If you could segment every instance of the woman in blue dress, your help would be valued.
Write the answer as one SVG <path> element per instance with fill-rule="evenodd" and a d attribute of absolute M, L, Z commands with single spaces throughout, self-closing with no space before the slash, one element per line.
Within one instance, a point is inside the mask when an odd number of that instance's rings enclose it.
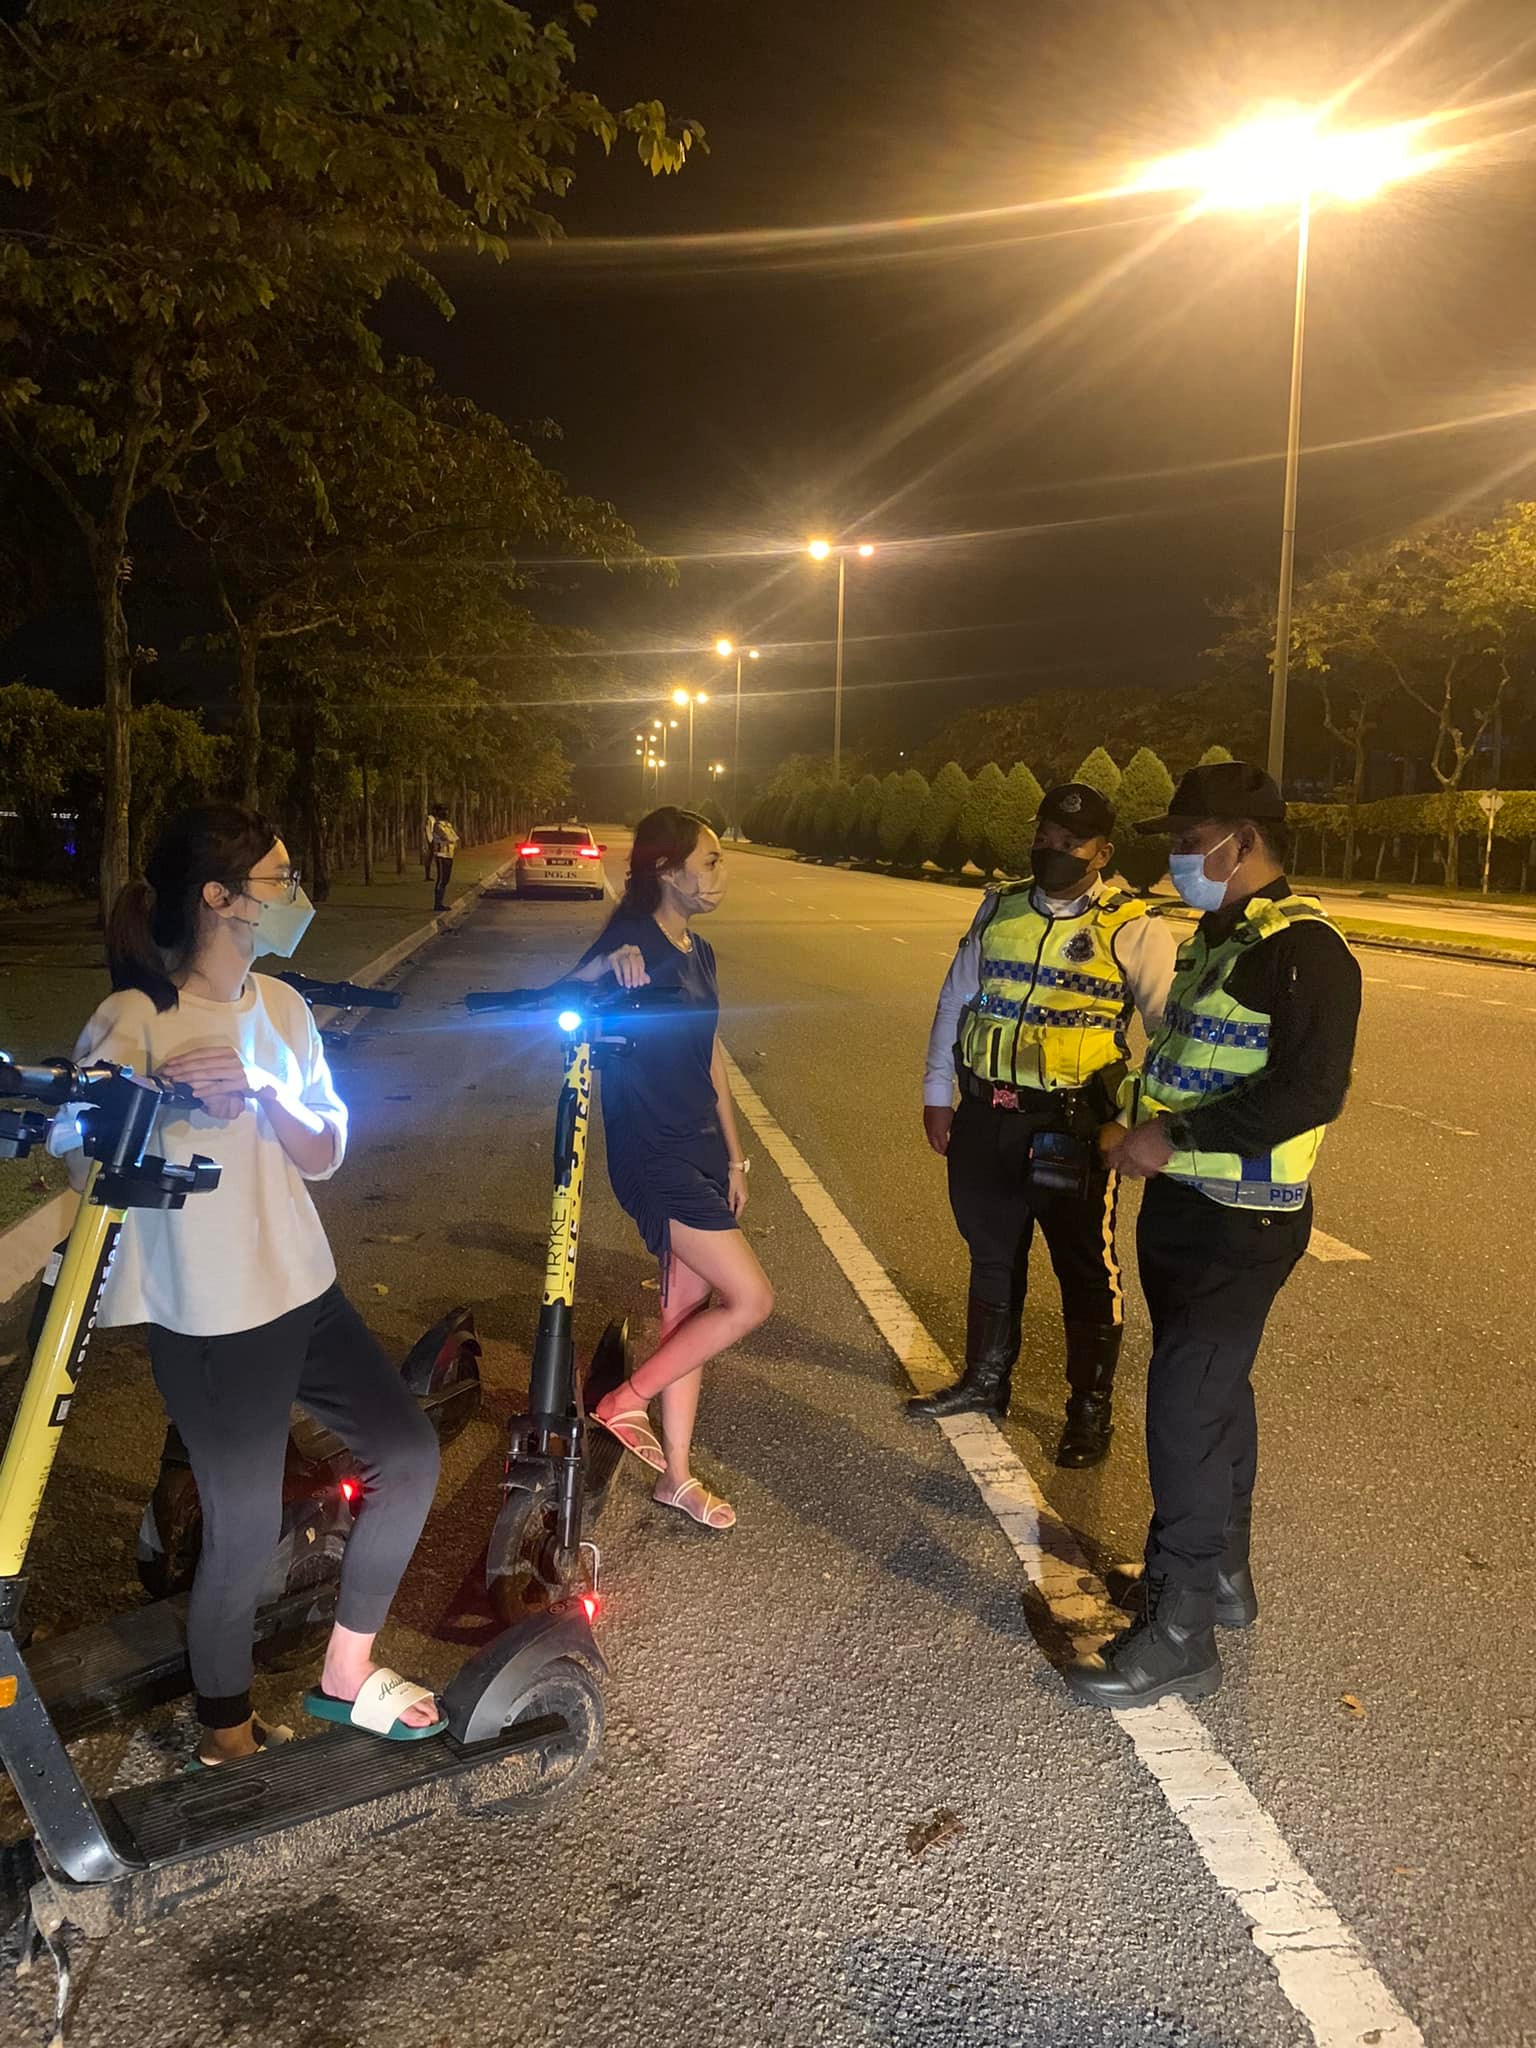
<path fill-rule="evenodd" d="M 662 1317 L 658 1349 L 594 1410 L 596 1420 L 659 1475 L 653 1498 L 713 1530 L 730 1528 L 737 1517 L 728 1503 L 709 1493 L 689 1468 L 703 1366 L 765 1321 L 775 1304 L 770 1283 L 738 1223 L 746 1204 L 748 1161 L 742 1152 L 719 1038 L 715 954 L 691 929 L 692 920 L 718 907 L 725 885 L 723 854 L 715 831 L 696 813 L 665 806 L 649 814 L 637 827 L 625 893 L 603 934 L 574 971 L 574 978 L 593 982 L 610 975 L 622 988 L 666 990 L 672 1000 L 633 1019 L 633 1051 L 604 1067 L 601 1092 L 608 1167 L 615 1194 L 661 1267 Z M 653 1430 L 648 1410 L 658 1402 L 660 1435 Z"/>

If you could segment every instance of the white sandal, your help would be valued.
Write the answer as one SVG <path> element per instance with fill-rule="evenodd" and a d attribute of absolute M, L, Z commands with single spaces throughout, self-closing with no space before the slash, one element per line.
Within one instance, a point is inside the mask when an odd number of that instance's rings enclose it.
<path fill-rule="evenodd" d="M 657 1504 L 678 1510 L 700 1525 L 716 1531 L 728 1530 L 736 1524 L 737 1516 L 728 1502 L 708 1492 L 699 1479 L 690 1477 L 670 1493 L 660 1490 L 653 1492 L 652 1498 Z M 693 1489 L 697 1490 L 697 1503 L 687 1499 Z"/>

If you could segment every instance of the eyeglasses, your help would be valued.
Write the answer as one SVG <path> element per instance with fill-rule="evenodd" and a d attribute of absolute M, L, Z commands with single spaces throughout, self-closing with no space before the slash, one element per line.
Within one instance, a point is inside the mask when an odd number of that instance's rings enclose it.
<path fill-rule="evenodd" d="M 296 901 L 302 877 L 301 868 L 291 865 L 283 874 L 265 876 L 247 875 L 242 886 L 255 883 L 278 887 L 286 893 L 279 899 L 292 903 Z"/>

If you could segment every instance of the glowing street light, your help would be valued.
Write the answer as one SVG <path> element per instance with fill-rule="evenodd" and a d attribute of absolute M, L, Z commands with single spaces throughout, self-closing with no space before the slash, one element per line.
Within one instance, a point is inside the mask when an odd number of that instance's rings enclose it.
<path fill-rule="evenodd" d="M 680 709 L 686 708 L 688 712 L 688 800 L 692 802 L 694 791 L 694 720 L 696 707 L 709 703 L 708 693 L 701 691 L 692 691 L 679 686 L 672 693 L 671 702 Z"/>
<path fill-rule="evenodd" d="M 807 543 L 806 552 L 814 561 L 824 561 L 835 552 L 838 560 L 838 590 L 834 696 L 833 775 L 834 783 L 840 776 L 846 568 L 847 557 L 851 553 L 862 559 L 869 559 L 876 552 L 873 544 L 865 542 L 836 547 L 824 538 L 814 538 Z"/>
<path fill-rule="evenodd" d="M 732 835 L 740 839 L 739 793 L 740 789 L 739 773 L 741 728 L 743 660 L 757 661 L 760 657 L 760 650 L 753 648 L 741 649 L 729 637 L 721 636 L 715 643 L 715 654 L 726 660 L 734 658 L 736 667 L 734 740 L 731 789 Z"/>
<path fill-rule="evenodd" d="M 1391 185 L 1431 168 L 1439 156 L 1415 149 L 1420 124 L 1412 123 L 1352 132 L 1330 132 L 1319 112 L 1283 108 L 1228 134 L 1206 149 L 1185 152 L 1144 166 L 1132 179 L 1132 190 L 1193 193 L 1196 212 L 1254 211 L 1277 207 L 1295 208 L 1298 221 L 1297 266 L 1279 579 L 1268 751 L 1268 772 L 1283 788 L 1300 440 L 1300 414 L 1311 213 L 1320 199 L 1358 205 Z"/>

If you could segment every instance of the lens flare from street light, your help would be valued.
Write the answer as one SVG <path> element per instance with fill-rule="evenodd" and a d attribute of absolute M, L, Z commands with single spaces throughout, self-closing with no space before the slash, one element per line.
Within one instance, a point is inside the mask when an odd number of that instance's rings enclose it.
<path fill-rule="evenodd" d="M 1411 123 L 1346 133 L 1329 133 L 1320 127 L 1322 115 L 1299 109 L 1279 109 L 1225 135 L 1209 148 L 1180 153 L 1140 167 L 1129 189 L 1147 192 L 1184 190 L 1196 194 L 1199 211 L 1257 210 L 1280 205 L 1299 205 L 1308 198 L 1329 197 L 1355 203 L 1367 200 L 1387 186 L 1425 170 L 1435 159 L 1414 149 L 1419 124 Z"/>
<path fill-rule="evenodd" d="M 701 705 L 706 704 L 709 700 L 707 693 L 700 691 L 695 694 L 694 701 Z"/>
<path fill-rule="evenodd" d="M 814 559 L 819 561 L 824 560 L 828 557 L 831 551 L 830 543 L 823 539 L 812 539 L 807 546 L 807 553 Z"/>
<path fill-rule="evenodd" d="M 864 543 L 858 546 L 857 553 L 860 557 L 866 559 L 872 556 L 875 550 L 872 544 Z"/>
<path fill-rule="evenodd" d="M 760 659 L 760 650 L 753 648 L 748 651 L 748 659 L 755 661 Z"/>
<path fill-rule="evenodd" d="M 733 643 L 727 638 L 721 637 L 715 644 L 715 652 L 722 657 L 730 657 L 734 651 Z"/>

